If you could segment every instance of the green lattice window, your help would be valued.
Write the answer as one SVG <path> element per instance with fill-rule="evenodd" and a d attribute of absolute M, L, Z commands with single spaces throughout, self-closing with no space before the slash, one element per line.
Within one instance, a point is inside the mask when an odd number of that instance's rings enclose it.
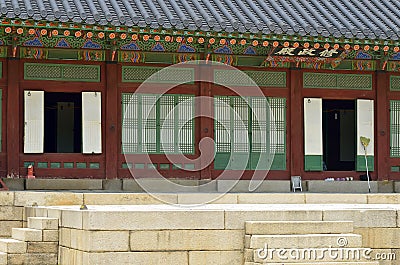
<path fill-rule="evenodd" d="M 128 66 L 122 66 L 122 78 L 123 82 L 141 82 L 145 80 L 154 74 L 162 69 L 161 67 L 148 67 Z"/>
<path fill-rule="evenodd" d="M 341 74 L 319 73 L 315 73 L 307 72 L 303 74 L 303 84 L 304 88 L 312 88 L 335 89 L 363 90 L 372 90 L 372 75 L 368 74 Z"/>
<path fill-rule="evenodd" d="M 150 81 L 156 83 L 194 83 L 194 68 L 184 68 L 170 67 L 166 68 L 160 67 L 154 67 L 132 66 L 122 66 L 122 82 L 142 82 L 148 79 Z"/>
<path fill-rule="evenodd" d="M 391 100 L 390 103 L 390 156 L 393 157 L 400 157 L 400 100 Z"/>
<path fill-rule="evenodd" d="M 70 81 L 95 82 L 100 82 L 100 65 L 83 65 L 61 64 L 51 64 L 29 63 L 24 63 L 24 79 L 29 80 L 47 80 Z"/>
<path fill-rule="evenodd" d="M 271 130 L 270 137 L 270 143 L 271 147 L 274 152 L 274 159 L 271 168 L 273 170 L 286 170 L 286 98 L 269 98 L 269 104 L 271 120 L 270 129 Z"/>
<path fill-rule="evenodd" d="M 390 76 L 390 90 L 393 91 L 400 91 L 400 76 Z"/>
<path fill-rule="evenodd" d="M 214 101 L 215 111 L 215 131 L 216 153 L 214 164 L 215 169 L 261 169 L 286 170 L 286 98 L 241 97 L 217 96 Z"/>
<path fill-rule="evenodd" d="M 257 71 L 244 71 L 242 72 L 230 70 L 225 70 L 216 69 L 214 72 L 214 78 L 215 82 L 219 84 L 239 86 L 254 86 L 255 83 L 259 86 L 272 87 L 286 87 L 286 72 Z"/>
<path fill-rule="evenodd" d="M 286 87 L 286 72 L 280 72 L 260 71 L 243 71 L 250 77 L 254 80 L 256 84 L 260 86 L 275 87 Z"/>
<path fill-rule="evenodd" d="M 122 153 L 128 154 L 141 153 L 184 153 L 189 154 L 194 153 L 194 95 L 184 95 L 170 94 L 159 96 L 159 95 L 123 93 L 122 98 Z"/>

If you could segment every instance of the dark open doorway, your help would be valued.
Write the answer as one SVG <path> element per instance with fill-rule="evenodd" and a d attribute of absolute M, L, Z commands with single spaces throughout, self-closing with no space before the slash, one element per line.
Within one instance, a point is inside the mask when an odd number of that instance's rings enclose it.
<path fill-rule="evenodd" d="M 355 153 L 356 149 L 355 144 L 356 133 L 355 116 L 355 100 L 323 100 L 323 147 L 324 151 L 323 158 L 325 163 L 324 170 L 335 171 L 351 171 L 355 170 Z"/>
<path fill-rule="evenodd" d="M 82 101 L 80 93 L 67 93 L 45 92 L 44 97 L 44 105 L 45 109 L 44 118 L 44 153 L 81 153 L 82 135 Z"/>

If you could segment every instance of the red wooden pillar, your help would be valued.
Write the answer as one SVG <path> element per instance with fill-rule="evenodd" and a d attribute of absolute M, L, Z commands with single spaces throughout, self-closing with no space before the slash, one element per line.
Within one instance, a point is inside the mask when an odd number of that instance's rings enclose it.
<path fill-rule="evenodd" d="M 106 158 L 105 173 L 106 174 L 105 178 L 109 179 L 118 177 L 118 132 L 117 128 L 118 114 L 118 106 L 121 104 L 118 104 L 118 68 L 117 62 L 112 61 L 108 61 L 106 64 L 106 102 L 105 115 L 106 119 L 105 126 L 105 154 Z"/>
<path fill-rule="evenodd" d="M 204 138 L 207 137 L 214 139 L 213 130 L 214 132 L 214 121 L 211 117 L 213 116 L 212 86 L 212 82 L 200 82 L 200 91 L 199 96 L 203 98 L 207 98 L 210 100 L 206 100 L 196 101 L 200 103 L 198 109 L 200 114 L 202 115 L 199 119 L 199 138 L 196 139 L 196 145 L 198 146 L 199 141 Z M 211 65 L 203 65 L 203 63 L 200 67 L 200 80 L 213 80 L 213 69 Z M 206 167 L 200 171 L 200 179 L 209 179 L 213 178 L 212 174 L 212 170 L 213 164 L 211 164 L 207 167 Z M 199 154 L 203 157 L 202 165 L 206 159 L 207 160 L 207 154 L 203 154 Z M 216 148 L 207 145 L 206 149 L 210 150 L 214 150 Z"/>
<path fill-rule="evenodd" d="M 388 113 L 389 109 L 387 97 L 387 93 L 389 89 L 389 75 L 384 71 L 376 71 L 376 108 L 376 133 L 375 131 L 376 139 L 376 161 L 375 159 L 376 164 L 378 180 L 389 180 L 389 166 L 388 159 L 390 151 L 389 142 L 390 131 L 389 126 L 389 117 Z"/>
<path fill-rule="evenodd" d="M 20 76 L 19 65 L 20 63 L 19 58 L 10 57 L 7 61 L 7 83 L 8 81 L 7 90 L 7 120 L 6 137 L 7 159 L 7 175 L 17 177 L 20 175 L 19 168 L 19 156 L 21 148 L 20 143 L 21 142 L 20 135 L 20 118 L 24 119 L 20 114 L 20 91 L 19 84 Z M 21 175 L 25 175 L 25 173 L 21 171 Z"/>
<path fill-rule="evenodd" d="M 290 157 L 289 155 L 290 163 L 287 164 L 290 165 L 290 172 L 291 176 L 301 175 L 302 169 L 304 168 L 303 135 L 303 109 L 302 91 L 301 93 L 303 79 L 301 70 L 297 68 L 293 68 L 289 70 L 290 76 L 290 106 L 290 124 L 289 122 L 290 129 Z"/>

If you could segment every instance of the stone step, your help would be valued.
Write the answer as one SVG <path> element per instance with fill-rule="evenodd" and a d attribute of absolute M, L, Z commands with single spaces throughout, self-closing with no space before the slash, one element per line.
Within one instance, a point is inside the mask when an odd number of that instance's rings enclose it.
<path fill-rule="evenodd" d="M 59 222 L 57 218 L 41 217 L 28 217 L 28 228 L 43 230 L 54 230 L 58 229 L 58 226 Z"/>
<path fill-rule="evenodd" d="M 0 239 L 0 252 L 2 252 L 10 254 L 26 253 L 27 247 L 27 243 L 22 241 L 10 238 L 6 238 L 8 239 Z"/>
<path fill-rule="evenodd" d="M 30 241 L 42 241 L 43 239 L 43 231 L 41 230 L 29 228 L 12 228 L 12 238 L 23 241 L 27 242 Z"/>
<path fill-rule="evenodd" d="M 362 239 L 361 235 L 351 234 L 305 234 L 303 235 L 254 235 L 245 243 L 250 245 L 244 247 L 255 249 L 264 248 L 266 245 L 270 248 L 294 248 L 298 249 L 309 248 L 344 247 L 362 247 Z"/>
<path fill-rule="evenodd" d="M 38 253 L 42 254 L 47 253 L 53 253 L 53 254 L 58 252 L 58 242 L 27 242 L 27 253 Z"/>
<path fill-rule="evenodd" d="M 7 265 L 7 253 L 1 252 L 0 253 L 0 265 Z"/>
<path fill-rule="evenodd" d="M 330 234 L 353 233 L 353 221 L 246 221 L 245 224 L 245 230 L 246 234 L 259 235 L 280 235 L 303 234 Z"/>
<path fill-rule="evenodd" d="M 27 253 L 25 259 L 25 264 L 34 265 L 57 265 L 57 254 L 53 253 Z"/>
<path fill-rule="evenodd" d="M 43 241 L 46 242 L 58 242 L 59 238 L 59 230 L 43 230 Z"/>

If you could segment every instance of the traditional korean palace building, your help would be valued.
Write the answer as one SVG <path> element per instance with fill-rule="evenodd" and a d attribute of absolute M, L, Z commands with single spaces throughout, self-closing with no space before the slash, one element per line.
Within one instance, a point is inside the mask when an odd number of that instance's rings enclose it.
<path fill-rule="evenodd" d="M 373 180 L 400 180 L 400 0 L 335 1 L 299 0 L 107 0 L 38 0 L 34 1 L 0 0 L 0 7 L 0 114 L 1 149 L 0 158 L 0 176 L 27 176 L 27 166 L 33 165 L 36 177 L 85 178 L 129 178 L 133 168 L 138 177 L 152 177 L 151 172 L 155 169 L 164 176 L 172 178 L 215 179 L 226 169 L 235 174 L 236 159 L 245 153 L 249 158 L 241 179 L 249 179 L 255 171 L 266 172 L 262 155 L 269 149 L 253 136 L 255 131 L 265 129 L 268 143 L 275 153 L 267 179 L 287 180 L 299 174 L 304 180 L 350 177 L 358 178 L 366 169 L 364 148 L 360 140 L 362 136 L 370 139 L 367 149 L 367 162 Z M 149 76 L 155 87 L 161 88 L 173 82 L 186 81 L 170 90 L 157 100 L 149 121 L 145 122 L 142 112 L 157 94 L 157 89 L 149 93 L 134 93 Z M 201 106 L 194 101 L 199 96 L 213 97 L 227 104 L 208 104 L 213 116 L 225 121 L 224 126 L 207 117 L 195 117 Z M 215 157 L 208 166 L 201 168 L 199 143 L 205 136 L 215 140 Z M 237 78 L 230 71 L 215 62 L 234 67 L 249 75 L 260 88 L 269 105 L 259 104 L 247 79 Z M 195 81 L 196 65 L 188 62 L 202 59 L 210 67 L 202 67 L 215 82 Z M 246 130 L 237 135 L 236 122 L 228 107 L 238 112 L 245 123 Z M 263 123 L 256 124 L 251 118 L 255 105 L 259 113 L 265 113 Z M 178 63 L 168 74 L 156 74 L 160 69 Z M 222 82 L 243 92 L 240 96 L 218 83 Z M 180 133 L 179 124 L 188 117 L 193 117 Z M 186 159 L 168 159 L 182 151 Z M 168 133 L 166 146 L 161 143 L 162 133 Z M 184 101 L 185 105 L 174 110 L 172 115 L 168 115 L 177 104 Z M 268 121 L 273 114 L 276 126 L 269 126 Z M 165 132 L 160 129 L 163 123 L 169 123 Z M 244 136 L 250 141 L 243 141 L 238 135 Z M 151 163 L 143 158 L 148 153 Z"/>

